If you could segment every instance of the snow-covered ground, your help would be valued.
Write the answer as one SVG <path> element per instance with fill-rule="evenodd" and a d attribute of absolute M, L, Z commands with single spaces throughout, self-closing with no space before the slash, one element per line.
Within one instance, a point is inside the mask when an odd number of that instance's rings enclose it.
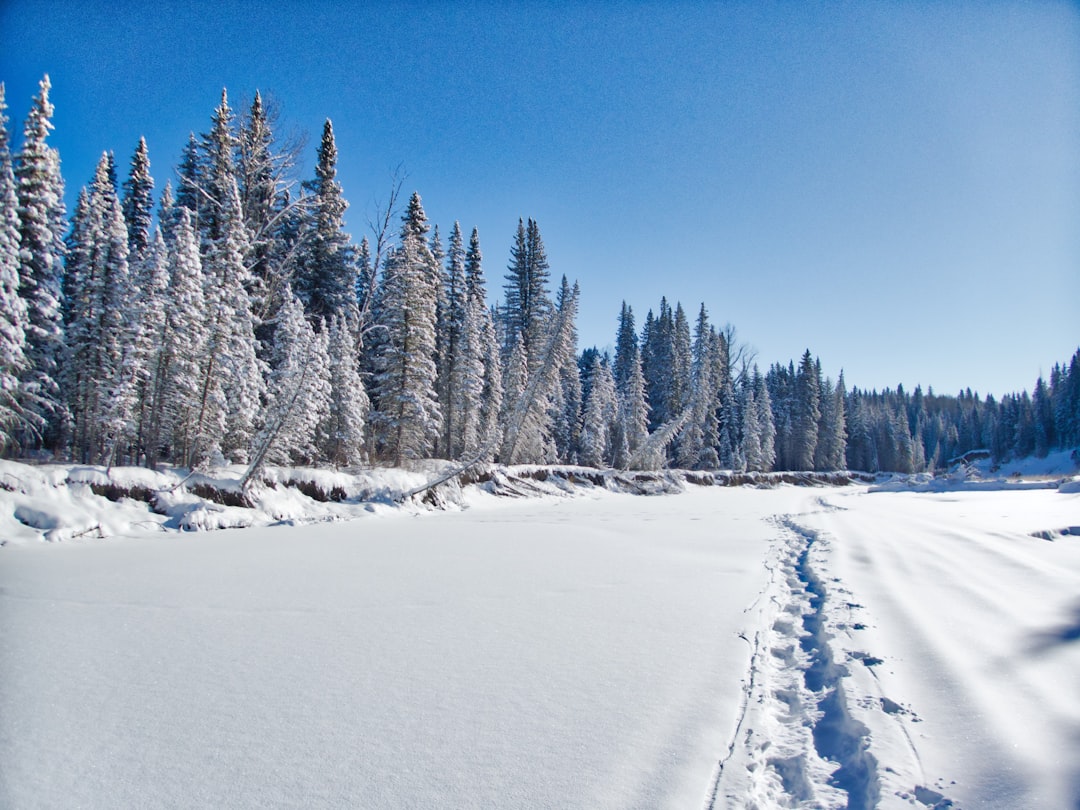
<path fill-rule="evenodd" d="M 868 487 L 689 488 L 678 496 L 638 497 L 591 488 L 579 496 L 513 500 L 467 491 L 465 511 L 424 512 L 381 505 L 355 521 L 195 533 L 160 533 L 127 520 L 128 536 L 40 543 L 21 535 L 0 551 L 0 806 L 17 808 L 290 807 L 694 807 L 1080 807 L 1080 527 L 1080 494 L 1069 488 L 958 491 L 870 492 Z M 0 494 L 0 527 L 28 527 L 23 518 L 57 513 L 57 494 L 30 496 L 24 487 Z M 122 501 L 115 506 L 130 517 L 146 506 Z"/>

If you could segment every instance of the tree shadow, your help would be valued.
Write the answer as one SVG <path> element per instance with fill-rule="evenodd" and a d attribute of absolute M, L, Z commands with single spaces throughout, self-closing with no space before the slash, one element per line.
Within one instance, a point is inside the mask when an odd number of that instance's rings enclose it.
<path fill-rule="evenodd" d="M 1058 647 L 1073 643 L 1080 642 L 1080 602 L 1073 606 L 1071 618 L 1063 625 L 1035 634 L 1028 645 L 1028 652 L 1035 654 L 1045 654 Z"/>

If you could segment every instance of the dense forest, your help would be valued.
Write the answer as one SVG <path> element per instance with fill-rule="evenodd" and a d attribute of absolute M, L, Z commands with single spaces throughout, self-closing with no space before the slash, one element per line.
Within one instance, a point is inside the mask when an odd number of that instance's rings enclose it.
<path fill-rule="evenodd" d="M 247 112 L 236 115 L 224 92 L 204 134 L 191 136 L 174 175 L 156 197 L 147 144 L 140 140 L 121 184 L 112 152 L 105 153 L 68 217 L 58 154 L 48 143 L 53 111 L 46 76 L 25 122 L 22 149 L 13 155 L 0 87 L 0 442 L 7 457 L 68 459 L 79 463 L 205 466 L 228 462 L 248 465 L 248 481 L 267 463 L 350 466 L 430 458 L 651 469 L 667 466 L 696 469 L 921 471 L 981 448 L 1000 460 L 1080 446 L 1080 350 L 1027 392 L 982 398 L 968 390 L 954 396 L 906 390 L 864 391 L 824 376 L 813 354 L 761 371 L 732 329 L 714 324 L 704 303 L 693 314 L 662 299 L 638 327 L 632 308 L 623 302 L 612 354 L 578 348 L 575 322 L 580 289 L 564 277 L 554 284 L 538 223 L 521 219 L 511 242 L 500 302 L 490 304 L 478 233 L 453 224 L 446 238 L 428 222 L 418 193 L 398 210 L 398 185 L 359 245 L 343 229 L 347 203 L 336 177 L 338 156 L 331 121 L 326 121 L 317 150 L 314 177 L 299 182 L 297 151 L 277 143 L 272 116 L 257 93 Z"/>

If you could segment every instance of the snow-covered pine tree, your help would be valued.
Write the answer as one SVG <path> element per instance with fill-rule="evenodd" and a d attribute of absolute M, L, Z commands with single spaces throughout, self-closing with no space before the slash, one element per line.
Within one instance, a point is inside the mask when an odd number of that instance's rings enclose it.
<path fill-rule="evenodd" d="M 817 365 L 807 349 L 801 359 L 798 372 L 795 378 L 793 432 L 793 454 L 792 463 L 795 470 L 813 470 L 816 446 L 818 442 L 818 424 L 820 420 L 820 395 L 821 387 Z"/>
<path fill-rule="evenodd" d="M 600 468 L 610 466 L 612 459 L 612 439 L 618 408 L 614 378 L 610 367 L 599 354 L 593 356 L 589 373 L 589 393 L 585 403 L 580 444 L 579 459 L 581 464 Z"/>
<path fill-rule="evenodd" d="M 435 372 L 437 291 L 432 282 L 438 272 L 426 240 L 428 225 L 419 194 L 413 193 L 404 217 L 399 247 L 388 257 L 380 290 L 378 316 L 384 334 L 374 348 L 374 406 L 371 417 L 377 454 L 399 467 L 405 459 L 429 458 L 442 420 L 435 388 Z"/>
<path fill-rule="evenodd" d="M 482 268 L 482 256 L 477 228 L 473 228 L 465 259 L 466 281 L 468 304 L 466 324 L 466 359 L 464 365 L 468 376 L 462 412 L 465 456 L 469 458 L 489 447 L 485 460 L 490 460 L 499 442 L 500 418 L 503 400 L 501 349 L 491 310 L 488 306 L 485 281 Z"/>
<path fill-rule="evenodd" d="M 838 383 L 834 386 L 828 377 L 821 383 L 821 418 L 819 424 L 819 439 L 815 454 L 815 469 L 826 471 L 837 471 L 845 468 L 846 445 L 847 440 L 846 419 L 844 403 L 846 395 L 842 371 Z"/>
<path fill-rule="evenodd" d="M 73 225 L 64 289 L 67 339 L 63 380 L 72 426 L 72 457 L 84 463 L 112 464 L 121 445 L 133 437 L 134 385 L 138 369 L 134 352 L 139 319 L 132 309 L 132 287 L 128 264 L 128 233 L 114 183 L 112 155 L 105 153 L 100 159 L 88 193 L 82 194 Z"/>
<path fill-rule="evenodd" d="M 745 471 L 746 461 L 741 449 L 740 436 L 742 417 L 738 398 L 735 394 L 732 377 L 728 374 L 724 374 L 717 400 L 719 404 L 717 424 L 718 437 L 717 450 L 719 466 L 736 471 Z"/>
<path fill-rule="evenodd" d="M 1055 427 L 1053 417 L 1053 410 L 1048 386 L 1040 374 L 1033 391 L 1032 403 L 1034 426 L 1034 452 L 1037 457 L 1044 458 L 1056 443 Z"/>
<path fill-rule="evenodd" d="M 619 392 L 619 403 L 620 413 L 619 422 L 626 451 L 626 458 L 616 462 L 621 466 L 628 468 L 648 439 L 648 405 L 645 399 L 645 385 L 640 360 L 631 364 L 628 378 L 622 391 Z"/>
<path fill-rule="evenodd" d="M 689 406 L 692 387 L 692 345 L 690 325 L 681 302 L 677 302 L 673 318 L 673 326 L 672 341 L 673 349 L 671 373 L 672 382 L 670 403 L 673 413 L 679 413 Z"/>
<path fill-rule="evenodd" d="M 199 143 L 194 133 L 190 131 L 188 140 L 183 149 L 180 162 L 176 169 L 178 181 L 175 197 L 175 207 L 188 209 L 191 216 L 191 222 L 197 233 L 201 232 L 199 221 L 199 214 L 202 207 L 202 194 L 201 190 L 204 180 L 199 151 Z M 168 228 L 164 232 L 168 237 Z"/>
<path fill-rule="evenodd" d="M 370 323 L 377 284 L 376 268 L 373 266 L 370 245 L 366 236 L 361 239 L 356 258 L 356 301 L 359 314 L 359 319 L 357 331 L 362 346 L 364 335 Z"/>
<path fill-rule="evenodd" d="M 708 319 L 706 307 L 702 304 L 697 318 L 691 356 L 691 380 L 685 406 L 691 409 L 689 420 L 675 442 L 675 464 L 682 469 L 693 469 L 718 466 L 714 445 L 706 440 L 707 423 L 715 418 L 719 380 L 714 379 L 712 359 L 713 348 L 712 341 L 713 335 Z M 717 432 L 713 429 L 713 440 Z"/>
<path fill-rule="evenodd" d="M 343 215 L 348 206 L 336 175 L 337 151 L 332 123 L 328 118 L 324 124 L 323 133 L 318 151 L 314 180 L 305 183 L 305 187 L 311 194 L 309 215 L 304 228 L 301 254 L 296 280 L 296 292 L 304 302 L 309 317 L 328 319 L 334 315 L 343 315 L 356 299 L 357 270 L 350 238 L 344 231 Z"/>
<path fill-rule="evenodd" d="M 264 104 L 261 93 L 257 91 L 247 114 L 240 121 L 236 139 L 235 171 L 249 242 L 249 252 L 246 261 L 250 269 L 249 288 L 260 356 L 268 359 L 272 351 L 273 329 L 271 322 L 283 299 L 284 290 L 295 268 L 299 226 L 295 223 L 304 211 L 306 200 L 293 200 L 288 192 L 287 177 L 295 165 L 296 149 L 277 150 L 272 125 L 274 116 Z"/>
<path fill-rule="evenodd" d="M 305 316 L 303 304 L 290 293 L 277 313 L 277 327 L 274 331 L 274 347 L 265 408 L 260 413 L 260 426 L 254 436 L 249 454 L 249 465 L 240 483 L 245 486 L 257 479 L 266 463 L 292 464 L 312 462 L 317 455 L 316 444 L 318 426 L 327 418 L 331 401 L 330 366 L 327 329 L 316 331 Z"/>
<path fill-rule="evenodd" d="M 244 260 L 247 251 L 246 228 L 243 222 L 238 189 L 233 177 L 210 232 L 218 232 L 220 236 L 208 242 L 203 263 L 206 305 L 206 341 L 200 373 L 200 407 L 193 438 L 192 465 L 215 461 L 219 455 L 238 463 L 245 462 L 251 445 L 263 390 L 262 364 L 257 357 L 251 304 L 247 291 L 249 272 Z"/>
<path fill-rule="evenodd" d="M 150 246 L 136 267 L 131 306 L 133 321 L 133 363 L 135 394 L 135 438 L 134 453 L 136 462 L 141 460 L 153 468 L 159 448 L 150 446 L 148 438 L 159 431 L 151 425 L 154 411 L 154 381 L 161 363 L 166 325 L 166 315 L 169 280 L 169 255 L 161 230 L 157 228 Z"/>
<path fill-rule="evenodd" d="M 277 205 L 284 185 L 284 176 L 293 167 L 292 153 L 276 151 L 270 113 L 264 105 L 260 91 L 256 91 L 254 98 L 247 114 L 241 120 L 236 140 L 236 170 L 238 187 L 251 247 L 250 266 L 256 289 L 264 291 L 275 287 L 270 277 L 275 269 L 270 266 L 270 258 L 274 251 L 275 226 L 281 212 Z"/>
<path fill-rule="evenodd" d="M 776 458 L 775 444 L 776 432 L 770 394 L 764 378 L 755 364 L 752 375 L 757 418 L 756 421 L 760 431 L 761 464 L 755 471 L 770 471 L 774 469 Z"/>
<path fill-rule="evenodd" d="M 574 345 L 578 295 L 578 288 L 575 284 L 569 297 L 562 301 L 550 330 L 546 345 L 538 355 L 536 373 L 528 374 L 528 359 L 520 333 L 505 377 L 502 428 L 502 447 L 499 459 L 504 463 L 553 463 L 555 453 L 551 435 L 552 403 L 558 390 L 560 371 L 577 349 Z M 518 379 L 523 380 L 520 395 L 510 396 L 519 389 Z"/>
<path fill-rule="evenodd" d="M 0 81 L 0 453 L 14 449 L 12 444 L 17 433 L 31 431 L 35 425 L 23 402 L 20 397 L 20 377 L 27 371 L 28 363 L 25 353 L 27 314 L 26 304 L 19 294 L 19 278 L 20 258 L 19 251 L 20 229 L 17 195 L 8 135 L 4 84 Z"/>
<path fill-rule="evenodd" d="M 500 419 L 500 433 L 504 436 L 499 454 L 500 461 L 505 464 L 516 463 L 516 459 L 510 458 L 514 449 L 512 442 L 507 440 L 517 438 L 516 433 L 512 436 L 507 435 L 510 430 L 516 414 L 525 402 L 525 393 L 528 383 L 528 369 L 523 337 L 520 332 L 516 336 L 514 346 L 505 364 L 502 386 L 503 394 L 502 411 Z M 527 433 L 534 432 L 526 429 Z M 533 423 L 537 419 L 533 416 Z"/>
<path fill-rule="evenodd" d="M 549 334 L 549 321 L 553 308 L 547 289 L 550 272 L 545 250 L 537 223 L 530 218 L 526 224 L 519 220 L 505 286 L 505 304 L 503 310 L 506 344 L 504 348 L 507 354 L 512 351 L 518 335 L 521 335 L 527 357 L 529 375 L 535 373 Z"/>
<path fill-rule="evenodd" d="M 358 464 L 362 461 L 364 453 L 365 426 L 370 406 L 368 397 L 359 373 L 359 360 L 353 327 L 344 316 L 333 316 L 328 327 L 328 342 L 330 402 L 320 430 L 323 457 L 336 467 L 346 467 Z"/>
<path fill-rule="evenodd" d="M 562 352 L 562 358 L 553 395 L 553 405 L 551 420 L 556 459 L 563 463 L 574 463 L 579 445 L 583 404 L 581 379 L 576 356 L 578 338 L 576 324 L 571 320 L 566 340 L 572 349 Z M 575 307 L 581 293 L 577 284 L 571 287 L 565 274 L 562 278 L 556 302 L 557 311 L 561 313 L 568 305 Z"/>
<path fill-rule="evenodd" d="M 197 177 L 199 184 L 195 191 L 199 211 L 198 222 L 202 237 L 202 247 L 204 255 L 208 252 L 208 246 L 221 241 L 226 235 L 226 230 L 235 228 L 230 221 L 243 211 L 239 201 L 238 179 L 235 160 L 237 143 L 237 137 L 234 128 L 234 115 L 228 103 L 227 91 L 223 88 L 220 102 L 212 115 L 210 132 L 203 134 L 198 149 L 199 170 Z M 235 193 L 237 197 L 234 211 L 226 212 L 226 206 L 234 206 L 230 198 Z M 248 236 L 245 240 L 245 248 L 250 241 Z M 182 174 L 180 178 L 186 182 L 187 178 Z M 242 212 L 239 221 L 243 223 Z"/>
<path fill-rule="evenodd" d="M 477 368 L 467 369 L 468 338 L 473 336 L 467 336 L 468 298 L 465 265 L 465 249 L 459 222 L 455 222 L 451 233 L 441 287 L 443 291 L 438 308 L 437 350 L 438 362 L 438 391 L 443 423 L 439 445 L 443 455 L 449 459 L 461 459 L 464 448 L 463 412 L 466 408 L 470 373 L 476 373 Z M 439 240 L 433 239 L 433 248 Z"/>
<path fill-rule="evenodd" d="M 42 80 L 24 126 L 24 142 L 14 166 L 20 235 L 20 294 L 27 307 L 25 355 L 28 364 L 21 378 L 19 391 L 24 412 L 29 418 L 16 434 L 23 449 L 42 444 L 56 447 L 63 411 L 58 381 L 59 373 L 58 363 L 62 348 L 61 282 L 65 250 L 64 235 L 66 230 L 63 180 L 61 176 L 59 154 L 47 142 L 54 108 L 49 99 L 50 81 L 47 74 Z"/>
<path fill-rule="evenodd" d="M 648 312 L 642 334 L 642 362 L 646 385 L 647 398 L 650 405 L 650 432 L 654 431 L 674 417 L 671 404 L 672 372 L 674 348 L 673 343 L 673 316 L 665 298 L 661 298 L 659 313 L 655 318 L 652 311 Z"/>
<path fill-rule="evenodd" d="M 761 445 L 761 434 L 760 415 L 757 407 L 756 396 L 752 378 L 748 375 L 744 375 L 738 387 L 739 402 L 742 419 L 740 442 L 740 454 L 748 471 L 762 471 L 763 463 Z"/>
<path fill-rule="evenodd" d="M 199 429 L 200 414 L 204 415 L 203 394 L 212 394 L 205 386 L 210 382 L 203 373 L 206 343 L 206 322 L 205 289 L 197 236 L 189 209 L 177 205 L 178 217 L 173 240 L 167 247 L 169 282 L 161 349 L 151 382 L 149 429 L 146 442 L 148 459 L 152 464 L 163 445 L 170 445 L 172 458 L 183 465 L 198 456 L 195 441 Z M 212 397 L 221 397 L 221 391 L 214 385 Z"/>
<path fill-rule="evenodd" d="M 134 265 L 140 262 L 147 256 L 152 244 L 151 228 L 152 224 L 153 196 L 154 182 L 150 172 L 150 163 L 145 138 L 141 137 L 132 159 L 129 174 L 123 185 L 122 208 L 129 239 L 129 262 Z"/>
<path fill-rule="evenodd" d="M 648 437 L 648 404 L 646 400 L 645 385 L 632 308 L 624 301 L 620 312 L 613 372 L 616 388 L 618 407 L 614 457 L 616 466 L 626 467 Z"/>

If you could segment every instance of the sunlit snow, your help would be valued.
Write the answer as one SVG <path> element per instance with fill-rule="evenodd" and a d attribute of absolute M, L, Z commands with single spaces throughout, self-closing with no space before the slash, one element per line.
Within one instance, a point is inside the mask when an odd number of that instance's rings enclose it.
<path fill-rule="evenodd" d="M 474 493 L 465 512 L 386 509 L 349 522 L 9 544 L 0 554 L 0 805 L 20 808 L 287 807 L 941 807 L 1060 808 L 1080 801 L 1080 535 L 1080 495 L 1054 489 L 926 493 L 781 486 L 773 489 L 690 487 L 683 494 L 644 498 L 592 489 L 577 497 L 510 500 Z M 0 496 L 9 521 L 16 497 L 7 491 Z"/>

